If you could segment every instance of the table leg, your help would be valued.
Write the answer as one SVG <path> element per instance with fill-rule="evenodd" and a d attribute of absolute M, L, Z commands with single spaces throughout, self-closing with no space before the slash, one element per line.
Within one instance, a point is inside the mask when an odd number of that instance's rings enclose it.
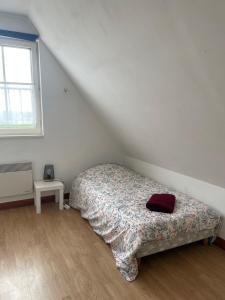
<path fill-rule="evenodd" d="M 55 203 L 59 203 L 59 191 L 55 191 Z"/>
<path fill-rule="evenodd" d="M 39 214 L 41 213 L 41 193 L 38 191 L 35 192 L 35 197 L 36 209 L 36 213 Z"/>
<path fill-rule="evenodd" d="M 64 195 L 64 193 L 63 189 L 60 189 L 59 192 L 59 209 L 62 210 L 63 210 Z"/>

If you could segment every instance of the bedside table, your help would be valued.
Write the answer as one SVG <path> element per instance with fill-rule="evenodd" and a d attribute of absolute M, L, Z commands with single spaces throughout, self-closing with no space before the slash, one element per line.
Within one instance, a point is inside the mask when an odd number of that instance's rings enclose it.
<path fill-rule="evenodd" d="M 41 213 L 41 194 L 42 192 L 51 191 L 56 191 L 55 198 L 56 196 L 56 202 L 59 202 L 59 209 L 62 210 L 63 210 L 64 192 L 64 186 L 62 182 L 58 181 L 34 181 L 34 191 L 35 193 L 34 202 L 36 209 L 36 213 L 39 214 Z"/>

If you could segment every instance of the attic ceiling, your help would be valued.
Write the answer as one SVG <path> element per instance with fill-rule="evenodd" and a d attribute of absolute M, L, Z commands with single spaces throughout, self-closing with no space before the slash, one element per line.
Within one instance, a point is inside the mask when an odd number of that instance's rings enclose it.
<path fill-rule="evenodd" d="M 29 6 L 30 0 L 16 0 L 4 1 L 4 0 L 0 2 L 0 10 L 2 11 L 16 13 L 24 14 L 28 13 Z"/>
<path fill-rule="evenodd" d="M 70 0 L 66 1 L 52 0 L 10 1 L 0 4 L 0 10 L 27 12 L 39 31 L 43 40 L 68 72 L 93 107 L 104 119 L 113 131 L 128 155 L 169 169 L 225 187 L 225 38 L 225 0 L 197 0 Z"/>

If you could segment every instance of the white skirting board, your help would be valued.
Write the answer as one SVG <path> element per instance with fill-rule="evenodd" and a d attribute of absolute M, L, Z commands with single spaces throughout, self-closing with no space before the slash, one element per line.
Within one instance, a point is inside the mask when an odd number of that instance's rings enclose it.
<path fill-rule="evenodd" d="M 197 179 L 154 165 L 148 163 L 128 156 L 125 156 L 125 165 L 130 168 L 142 174 L 179 191 L 187 194 L 207 204 L 218 211 L 225 219 L 225 189 L 220 187 Z M 219 237 L 225 239 L 225 222 L 224 222 L 219 234 Z"/>

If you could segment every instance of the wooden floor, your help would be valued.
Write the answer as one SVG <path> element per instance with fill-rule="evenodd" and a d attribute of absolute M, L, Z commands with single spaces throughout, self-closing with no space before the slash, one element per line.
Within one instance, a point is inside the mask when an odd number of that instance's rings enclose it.
<path fill-rule="evenodd" d="M 76 210 L 60 211 L 53 203 L 44 205 L 42 215 L 36 215 L 33 206 L 8 210 L 0 211 L 0 299 L 9 300 L 23 299 L 54 300 L 62 299 L 67 300 L 74 299 L 79 300 L 104 299 L 139 299 L 143 300 L 148 299 L 156 300 L 183 299 L 211 299 L 215 300 L 225 299 L 225 251 L 213 246 L 204 246 L 199 243 L 186 246 L 142 259 L 140 274 L 136 281 L 129 283 L 124 280 L 116 269 L 110 249 L 91 229 L 86 221 L 81 218 Z"/>

